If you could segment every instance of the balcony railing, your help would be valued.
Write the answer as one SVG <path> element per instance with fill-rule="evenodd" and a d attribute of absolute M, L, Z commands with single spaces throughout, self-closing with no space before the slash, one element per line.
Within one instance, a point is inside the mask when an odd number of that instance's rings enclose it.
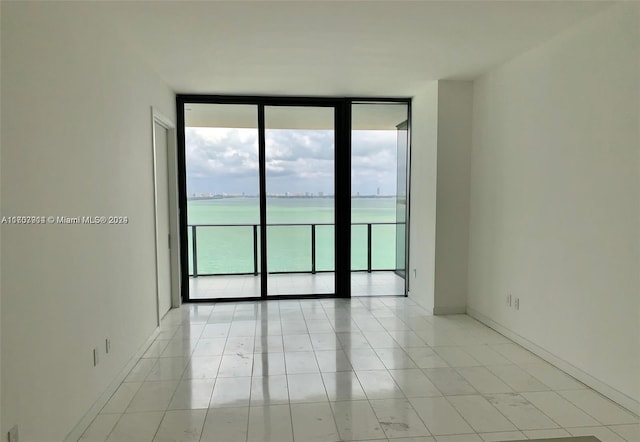
<path fill-rule="evenodd" d="M 188 224 L 190 240 L 189 248 L 190 256 L 190 266 L 189 275 L 194 277 L 203 276 L 244 274 L 251 274 L 258 275 L 260 270 L 259 238 L 260 230 L 260 224 Z M 222 255 L 232 255 L 237 252 L 237 247 L 248 246 L 248 242 L 252 242 L 252 257 L 246 256 L 242 261 L 246 265 L 247 261 L 252 261 L 252 269 L 248 266 L 242 269 L 224 269 L 230 271 L 213 271 L 207 270 L 199 271 L 198 258 L 199 234 L 208 229 L 227 229 L 227 243 L 232 236 L 238 244 L 233 246 L 233 250 L 222 251 Z M 318 230 L 333 228 L 335 224 L 329 223 L 290 223 L 283 224 L 276 223 L 267 225 L 267 229 L 278 228 L 289 228 L 287 235 L 291 235 L 294 229 L 304 228 L 309 235 L 309 246 L 310 264 L 308 268 L 303 264 L 297 263 L 298 267 L 302 266 L 306 268 L 289 269 L 283 268 L 268 273 L 314 273 L 334 270 L 326 265 L 318 265 Z M 374 226 L 395 226 L 394 233 L 398 226 L 402 226 L 406 223 L 392 222 L 371 222 L 369 223 L 352 223 L 352 227 L 357 226 L 366 226 L 366 267 L 353 269 L 370 272 L 380 270 L 391 271 L 397 269 L 374 264 Z M 386 251 L 379 250 L 378 254 L 393 252 L 395 257 L 395 241 Z M 209 238 L 206 247 L 210 248 L 216 247 L 219 240 L 213 240 Z M 332 252 L 333 245 L 331 242 L 330 247 Z M 388 236 L 391 232 L 386 232 Z M 242 232 L 238 232 L 239 228 Z"/>

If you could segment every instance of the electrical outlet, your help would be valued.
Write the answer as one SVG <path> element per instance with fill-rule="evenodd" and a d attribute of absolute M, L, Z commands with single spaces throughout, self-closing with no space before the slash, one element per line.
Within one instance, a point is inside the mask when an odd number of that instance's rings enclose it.
<path fill-rule="evenodd" d="M 105 341 L 105 353 L 108 354 L 109 354 L 111 349 L 111 345 L 110 338 L 106 338 Z"/>
<path fill-rule="evenodd" d="M 99 357 L 97 348 L 94 348 L 93 351 L 93 361 L 94 367 L 98 365 L 99 361 Z"/>
<path fill-rule="evenodd" d="M 16 424 L 14 427 L 9 430 L 8 435 L 8 442 L 19 442 L 19 438 L 18 427 Z"/>
<path fill-rule="evenodd" d="M 512 305 L 512 295 L 510 294 L 508 294 L 506 298 L 506 305 L 509 307 L 513 306 Z"/>
<path fill-rule="evenodd" d="M 515 309 L 518 310 L 519 310 L 519 298 L 515 298 Z"/>

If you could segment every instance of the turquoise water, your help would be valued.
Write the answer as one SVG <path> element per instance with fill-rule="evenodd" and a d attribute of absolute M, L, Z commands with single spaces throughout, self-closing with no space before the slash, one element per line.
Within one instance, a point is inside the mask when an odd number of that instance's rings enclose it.
<path fill-rule="evenodd" d="M 237 273 L 252 273 L 254 268 L 253 247 L 253 224 L 259 224 L 259 198 L 224 198 L 226 199 L 188 200 L 188 224 L 242 224 L 247 226 L 219 227 L 197 227 L 197 260 L 198 274 Z M 311 249 L 311 226 L 278 226 L 268 225 L 267 230 L 267 251 L 269 272 L 310 271 L 312 266 Z M 267 198 L 267 224 L 333 224 L 333 198 Z M 396 202 L 395 198 L 353 198 L 352 203 L 352 223 L 368 223 L 395 222 Z M 396 225 L 372 225 L 372 270 L 390 270 L 396 267 Z M 316 270 L 333 270 L 334 244 L 334 227 L 330 225 L 316 225 Z M 367 225 L 354 225 L 352 229 L 352 270 L 365 270 L 367 265 Z M 193 274 L 191 228 L 189 228 L 189 273 Z M 258 228 L 258 247 L 260 241 Z"/>

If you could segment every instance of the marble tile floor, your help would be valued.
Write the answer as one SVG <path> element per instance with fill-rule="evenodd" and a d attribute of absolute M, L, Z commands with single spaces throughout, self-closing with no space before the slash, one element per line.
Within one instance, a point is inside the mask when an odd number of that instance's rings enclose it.
<path fill-rule="evenodd" d="M 217 276 L 202 276 L 189 278 L 191 299 L 213 299 L 236 298 L 259 297 L 261 288 L 260 276 L 248 275 L 221 275 Z M 310 274 L 305 273 L 270 274 L 267 279 L 267 294 L 272 295 L 329 294 L 334 293 L 334 272 Z M 353 297 L 364 296 L 404 296 L 404 279 L 391 271 L 375 271 L 370 273 L 364 272 L 352 272 L 351 277 L 351 288 Z"/>
<path fill-rule="evenodd" d="M 381 297 L 344 300 L 296 300 L 185 305 L 168 313 L 162 322 L 159 334 L 79 440 L 83 441 L 317 442 L 332 441 L 470 442 L 523 440 L 593 435 L 603 442 L 640 442 L 639 418 L 509 340 L 466 315 L 431 316 L 407 297 Z"/>

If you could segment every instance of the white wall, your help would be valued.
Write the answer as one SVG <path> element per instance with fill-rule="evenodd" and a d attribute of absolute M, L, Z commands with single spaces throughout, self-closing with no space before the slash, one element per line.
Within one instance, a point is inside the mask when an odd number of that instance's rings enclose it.
<path fill-rule="evenodd" d="M 465 313 L 467 302 L 467 271 L 469 219 L 469 180 L 472 131 L 472 113 L 473 83 L 469 81 L 438 81 L 437 138 L 437 188 L 436 211 L 435 266 L 435 287 L 433 312 L 437 314 Z"/>
<path fill-rule="evenodd" d="M 437 132 L 438 82 L 430 82 L 412 99 L 411 154 L 410 259 L 409 265 L 410 287 L 410 298 L 432 311 L 434 303 L 435 227 L 437 152 Z"/>
<path fill-rule="evenodd" d="M 156 328 L 152 158 L 150 105 L 174 119 L 174 95 L 159 79 L 127 52 L 126 46 L 101 33 L 101 24 L 86 13 L 93 3 L 2 2 L 2 157 L 1 194 L 3 215 L 128 215 L 129 225 L 111 226 L 80 225 L 2 226 L 2 413 L 3 431 L 18 423 L 22 441 L 61 441 Z M 101 361 L 95 369 L 92 363 L 92 348 L 98 347 Z M 104 355 L 104 338 L 111 337 L 112 353 Z"/>
<path fill-rule="evenodd" d="M 467 277 L 469 202 L 469 180 L 472 116 L 473 83 L 469 81 L 435 81 L 427 84 L 423 90 L 414 97 L 412 106 L 411 197 L 410 296 L 424 307 L 436 314 L 465 313 L 467 300 Z M 413 268 L 417 272 L 414 278 Z"/>
<path fill-rule="evenodd" d="M 474 84 L 469 270 L 469 309 L 519 339 L 536 347 L 582 379 L 632 408 L 638 408 L 640 363 L 638 306 L 640 289 L 638 275 L 640 267 L 639 162 L 639 129 L 638 3 L 630 3 L 614 7 L 478 78 Z M 519 312 L 504 305 L 508 292 L 521 299 Z"/>

